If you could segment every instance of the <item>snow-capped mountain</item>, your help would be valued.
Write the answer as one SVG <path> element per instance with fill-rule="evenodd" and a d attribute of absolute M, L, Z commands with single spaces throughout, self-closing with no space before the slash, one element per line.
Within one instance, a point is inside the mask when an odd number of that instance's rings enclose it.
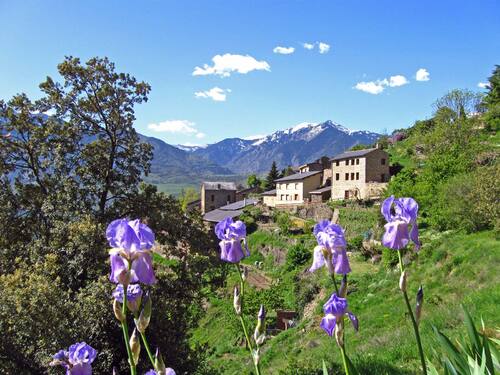
<path fill-rule="evenodd" d="M 205 157 L 237 173 L 259 173 L 269 170 L 271 164 L 274 159 L 281 169 L 289 165 L 299 165 L 319 158 L 325 155 L 331 157 L 357 144 L 372 144 L 379 138 L 381 134 L 365 131 L 354 131 L 331 121 L 320 123 L 302 123 L 284 130 L 280 130 L 259 139 L 247 140 L 236 138 L 227 139 L 208 146 L 206 148 L 193 151 L 195 155 Z"/>
<path fill-rule="evenodd" d="M 302 123 L 284 130 L 280 130 L 266 136 L 251 139 L 229 138 L 216 143 L 205 146 L 196 146 L 186 145 L 172 146 L 156 138 L 143 137 L 146 141 L 154 145 L 154 156 L 151 169 L 153 175 L 159 182 L 168 181 L 179 182 L 183 181 L 198 182 L 204 179 L 229 177 L 233 179 L 235 175 L 243 176 L 253 173 L 266 173 L 274 160 L 280 169 L 290 165 L 296 166 L 313 161 L 323 156 L 331 157 L 348 149 L 357 144 L 373 144 L 381 135 L 367 131 L 353 131 L 331 121 L 319 123 Z"/>

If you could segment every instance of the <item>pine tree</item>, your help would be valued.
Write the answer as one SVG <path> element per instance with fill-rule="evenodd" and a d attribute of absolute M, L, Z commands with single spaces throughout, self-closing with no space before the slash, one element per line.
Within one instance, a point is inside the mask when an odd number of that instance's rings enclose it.
<path fill-rule="evenodd" d="M 270 190 L 275 189 L 276 185 L 274 181 L 279 178 L 279 174 L 277 166 L 275 161 L 273 161 L 271 168 L 266 178 L 265 187 L 266 190 Z"/>

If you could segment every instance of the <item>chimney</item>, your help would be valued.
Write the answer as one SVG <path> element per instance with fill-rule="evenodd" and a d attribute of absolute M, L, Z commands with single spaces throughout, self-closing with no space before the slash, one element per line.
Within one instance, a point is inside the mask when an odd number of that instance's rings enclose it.
<path fill-rule="evenodd" d="M 376 149 L 380 149 L 380 144 L 377 142 L 375 146 Z"/>

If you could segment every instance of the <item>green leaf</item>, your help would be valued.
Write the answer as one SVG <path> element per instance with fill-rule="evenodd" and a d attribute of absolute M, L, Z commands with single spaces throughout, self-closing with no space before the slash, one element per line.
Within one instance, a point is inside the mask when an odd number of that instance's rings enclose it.
<path fill-rule="evenodd" d="M 323 375 L 329 375 L 328 372 L 326 364 L 324 360 L 322 362 Z"/>
<path fill-rule="evenodd" d="M 452 374 L 456 374 L 457 373 L 452 363 L 459 367 L 460 373 L 466 373 L 468 369 L 467 359 L 463 357 L 459 350 L 458 350 L 448 338 L 435 327 L 433 329 L 441 346 L 448 355 L 449 359 L 446 357 L 445 362 L 449 369 Z M 452 366 L 450 367 L 448 366 L 448 362 Z"/>
<path fill-rule="evenodd" d="M 474 355 L 474 358 L 480 358 L 482 351 L 481 345 L 478 333 L 475 327 L 471 317 L 470 315 L 464 306 L 462 306 L 464 311 L 465 317 L 465 323 L 469 338 L 470 342 L 471 343 Z"/>

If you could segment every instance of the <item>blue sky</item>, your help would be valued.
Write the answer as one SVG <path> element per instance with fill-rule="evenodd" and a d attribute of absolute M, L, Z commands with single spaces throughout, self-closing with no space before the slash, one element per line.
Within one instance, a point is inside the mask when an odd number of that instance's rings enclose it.
<path fill-rule="evenodd" d="M 137 108 L 136 130 L 174 144 L 199 144 L 212 143 L 227 137 L 248 137 L 290 127 L 302 122 L 319 122 L 330 119 L 352 129 L 380 131 L 410 126 L 414 121 L 431 115 L 433 102 L 453 87 L 480 90 L 478 83 L 486 81 L 495 64 L 500 64 L 500 1 L 318 1 L 310 0 L 186 1 L 10 1 L 0 0 L 0 98 L 6 99 L 22 91 L 34 98 L 39 96 L 38 84 L 48 75 L 58 77 L 56 67 L 66 55 L 79 56 L 83 61 L 93 56 L 108 56 L 120 69 L 152 84 L 151 100 Z M 312 44 L 312 49 L 304 48 L 305 43 Z M 423 69 L 416 80 L 418 69 Z"/>

